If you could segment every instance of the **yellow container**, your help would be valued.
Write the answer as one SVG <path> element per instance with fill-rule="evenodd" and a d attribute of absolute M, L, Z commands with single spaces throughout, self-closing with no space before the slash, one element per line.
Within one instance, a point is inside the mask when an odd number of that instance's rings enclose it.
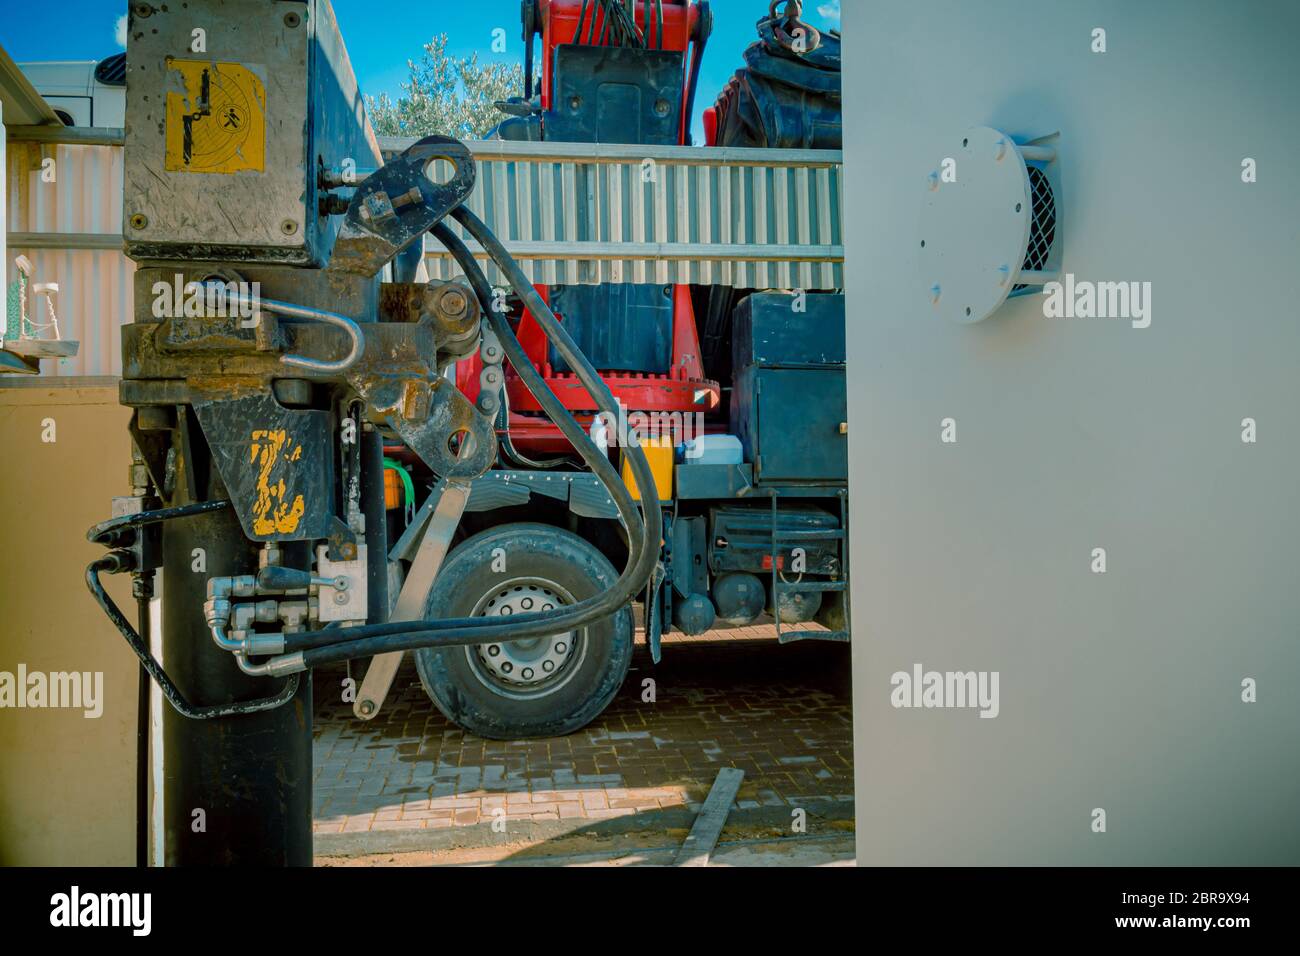
<path fill-rule="evenodd" d="M 384 469 L 384 480 L 385 506 L 386 510 L 393 510 L 401 508 L 403 504 L 404 492 L 401 479 L 396 470 L 390 467 Z"/>
<path fill-rule="evenodd" d="M 674 448 L 671 436 L 645 440 L 640 444 L 651 469 L 660 501 L 670 500 L 672 493 L 672 480 L 674 461 Z M 631 470 L 629 458 L 625 453 L 622 457 L 621 474 L 624 482 L 634 500 L 641 500 L 635 477 Z"/>

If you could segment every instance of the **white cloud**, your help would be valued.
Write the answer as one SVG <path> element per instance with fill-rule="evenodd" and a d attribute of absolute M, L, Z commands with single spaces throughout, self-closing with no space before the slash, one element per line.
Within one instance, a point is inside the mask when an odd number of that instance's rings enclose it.
<path fill-rule="evenodd" d="M 127 43 L 128 15 L 123 13 L 116 21 L 115 26 L 115 39 L 118 46 L 125 50 Z"/>
<path fill-rule="evenodd" d="M 829 0 L 817 7 L 817 13 L 834 28 L 838 29 L 840 27 L 841 17 L 840 0 Z"/>

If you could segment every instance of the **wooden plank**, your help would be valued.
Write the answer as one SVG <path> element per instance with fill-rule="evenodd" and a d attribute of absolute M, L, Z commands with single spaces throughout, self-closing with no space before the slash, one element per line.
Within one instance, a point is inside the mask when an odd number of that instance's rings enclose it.
<path fill-rule="evenodd" d="M 674 866 L 707 867 L 709 857 L 717 842 L 744 777 L 744 771 L 737 768 L 722 768 L 719 773 L 691 830 L 678 852 Z"/>
<path fill-rule="evenodd" d="M 75 356 L 78 350 L 79 342 L 70 340 L 22 339 L 14 339 L 4 341 L 4 349 L 20 355 L 35 358 L 59 358 Z"/>

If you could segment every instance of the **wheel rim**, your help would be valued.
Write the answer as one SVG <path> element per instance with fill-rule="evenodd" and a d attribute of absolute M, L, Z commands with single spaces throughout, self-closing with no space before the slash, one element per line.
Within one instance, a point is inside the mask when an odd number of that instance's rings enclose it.
<path fill-rule="evenodd" d="M 553 635 L 508 642 L 495 641 L 465 648 L 465 652 L 475 676 L 496 693 L 520 699 L 541 697 L 556 691 L 573 676 L 585 654 L 585 642 L 582 635 L 569 631 Z M 472 616 L 500 617 L 507 620 L 514 615 L 544 612 L 575 603 L 571 594 L 555 582 L 541 578 L 532 577 L 511 580 L 495 588 L 478 601 Z"/>

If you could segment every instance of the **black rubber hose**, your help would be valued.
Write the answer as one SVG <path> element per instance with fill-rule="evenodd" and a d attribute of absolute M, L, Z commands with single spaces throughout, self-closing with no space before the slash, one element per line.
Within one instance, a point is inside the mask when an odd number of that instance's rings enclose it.
<path fill-rule="evenodd" d="M 122 532 L 149 524 L 221 510 L 230 506 L 229 500 L 214 500 L 165 509 L 135 513 L 113 518 L 97 524 L 88 530 L 87 539 L 91 542 L 111 547 L 117 545 Z"/>
<path fill-rule="evenodd" d="M 467 248 L 443 223 L 433 231 L 462 266 L 510 360 L 544 408 L 609 490 L 628 530 L 630 545 L 629 564 L 614 586 L 600 595 L 554 613 L 515 616 L 510 624 L 502 626 L 492 618 L 447 619 L 438 621 L 397 622 L 348 628 L 349 641 L 303 651 L 303 663 L 309 667 L 396 650 L 482 643 L 484 626 L 493 626 L 494 640 L 516 640 L 575 629 L 620 608 L 642 590 L 657 565 L 662 512 L 657 494 L 642 494 L 643 524 L 624 484 L 603 452 L 598 449 L 535 371 L 506 320 L 492 309 L 492 291 Z M 591 395 L 599 410 L 617 415 L 617 406 L 608 388 L 499 241 L 473 213 L 461 207 L 452 214 L 476 238 L 507 277 L 514 290 Z M 644 453 L 634 441 L 625 451 L 639 488 L 652 490 L 657 486 Z"/>
<path fill-rule="evenodd" d="M 474 213 L 462 206 L 451 214 L 480 243 L 507 278 L 515 292 L 558 353 L 573 370 L 600 411 L 618 418 L 619 408 L 610 389 L 498 239 Z M 533 367 L 503 316 L 488 308 L 487 315 L 513 366 L 542 406 L 610 492 L 622 515 L 627 508 L 635 516 L 635 506 L 625 485 L 603 451 L 599 450 Z M 644 521 L 639 529 L 635 520 L 624 520 L 634 549 L 641 547 L 636 533 L 643 530 L 647 541 L 658 541 L 662 526 L 662 511 L 657 494 L 641 494 L 641 505 Z M 625 451 L 639 489 L 648 490 L 658 488 L 648 462 L 634 436 Z M 464 257 L 477 275 L 471 281 L 481 280 L 483 287 L 488 288 L 479 268 L 462 243 L 446 228 L 436 233 L 442 241 L 451 238 L 450 253 Z M 638 571 L 642 587 L 659 559 L 657 546 L 641 556 Z"/>
<path fill-rule="evenodd" d="M 148 866 L 149 800 L 149 773 L 150 689 L 151 685 L 148 672 L 142 664 L 138 668 L 137 717 L 136 818 L 136 867 L 143 868 Z M 137 628 L 143 642 L 148 645 L 150 633 L 150 589 L 142 589 L 137 599 Z"/>
<path fill-rule="evenodd" d="M 467 247 L 444 223 L 431 230 L 461 266 L 508 358 L 541 405 L 606 486 L 629 534 L 629 569 L 640 561 L 645 534 L 637 507 L 617 472 L 547 385 L 529 359 L 504 316 L 492 309 L 493 291 Z M 304 650 L 307 663 L 313 665 L 374 654 L 372 649 L 345 657 L 331 655 L 326 659 L 325 651 L 339 650 L 346 643 L 398 635 L 439 632 L 438 640 L 414 640 L 411 647 L 482 643 L 482 630 L 514 633 L 525 625 L 539 625 L 520 637 L 554 634 L 556 612 L 514 615 L 509 625 L 502 625 L 497 618 L 483 617 L 375 624 L 348 628 L 343 642 L 318 631 L 286 640 L 286 650 Z M 571 616 L 598 603 L 609 604 L 593 616 L 612 612 L 622 605 L 610 602 L 606 591 L 602 601 L 594 599 L 566 608 L 563 613 Z M 623 583 L 630 570 L 625 570 L 619 580 Z M 582 625 L 593 618 L 582 618 L 577 626 Z M 639 584 L 629 595 L 639 593 Z"/>
<path fill-rule="evenodd" d="M 581 43 L 581 34 L 583 25 L 586 18 L 588 6 L 591 0 L 582 0 L 582 5 L 580 9 L 577 25 L 573 36 L 570 41 L 573 45 Z"/>
<path fill-rule="evenodd" d="M 194 706 L 187 700 L 153 657 L 147 645 L 105 590 L 100 579 L 101 572 L 117 573 L 134 570 L 133 559 L 128 552 L 114 551 L 88 564 L 85 576 L 88 587 L 99 605 L 122 635 L 148 673 L 159 685 L 164 696 L 177 712 L 188 718 L 207 719 L 253 713 L 278 707 L 289 701 L 296 692 L 299 682 L 298 674 L 290 674 L 284 687 L 277 695 L 253 701 L 209 706 Z M 183 509 L 168 509 L 175 512 Z"/>
<path fill-rule="evenodd" d="M 711 27 L 711 11 L 707 0 L 700 7 L 699 35 L 694 45 L 689 69 L 687 95 L 684 107 L 685 112 L 684 123 L 685 134 L 683 141 L 690 144 L 691 128 L 701 65 Z"/>
<path fill-rule="evenodd" d="M 605 486 L 609 489 L 628 530 L 631 550 L 640 549 L 640 520 L 628 520 L 636 517 L 636 505 L 622 480 L 604 452 L 596 448 L 585 431 L 550 388 L 530 360 L 504 315 L 491 308 L 492 289 L 469 250 L 445 223 L 439 223 L 432 232 L 460 265 L 482 305 L 482 310 L 502 346 L 508 360 L 526 386 L 561 432 Z M 571 362 L 569 367 L 578 368 L 577 364 Z"/>

